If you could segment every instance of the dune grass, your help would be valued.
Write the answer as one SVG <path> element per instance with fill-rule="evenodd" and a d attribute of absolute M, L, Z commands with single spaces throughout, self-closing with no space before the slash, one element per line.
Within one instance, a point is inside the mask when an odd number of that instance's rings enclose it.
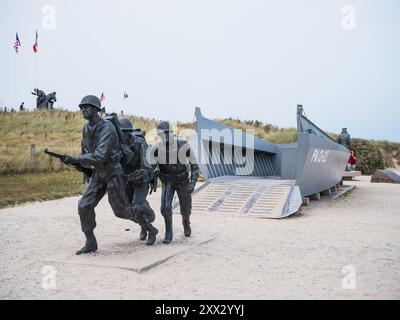
<path fill-rule="evenodd" d="M 278 144 L 291 143 L 296 141 L 297 135 L 297 130 L 294 128 L 279 128 L 276 126 L 258 121 L 248 120 L 249 121 L 243 120 L 233 119 L 228 119 L 217 120 L 220 123 L 237 129 L 244 130 L 251 130 L 256 137 L 266 140 L 270 142 Z"/>
<path fill-rule="evenodd" d="M 81 172 L 69 170 L 65 170 L 60 172 L 40 173 L 30 173 L 14 175 L 0 175 L 0 208 L 27 202 L 49 200 L 78 195 L 84 191 L 83 177 Z"/>
<path fill-rule="evenodd" d="M 82 128 L 85 121 L 79 112 L 70 112 L 57 110 L 41 111 L 31 112 L 5 113 L 0 113 L 0 175 L 5 174 L 16 174 L 32 172 L 51 172 L 65 170 L 66 168 L 59 160 L 47 156 L 43 152 L 46 148 L 59 153 L 75 155 L 80 153 L 82 133 Z M 155 120 L 132 116 L 123 116 L 126 118 L 133 120 L 136 126 L 148 131 L 155 127 L 157 122 Z M 36 145 L 36 166 L 32 166 L 30 159 L 30 149 L 32 144 Z"/>

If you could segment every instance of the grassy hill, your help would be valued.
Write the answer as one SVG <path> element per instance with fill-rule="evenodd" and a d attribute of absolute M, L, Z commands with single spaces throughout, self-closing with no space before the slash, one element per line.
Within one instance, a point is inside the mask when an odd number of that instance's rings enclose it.
<path fill-rule="evenodd" d="M 47 156 L 42 152 L 47 149 L 61 153 L 76 155 L 80 153 L 80 149 L 82 133 L 82 127 L 85 121 L 79 112 L 72 112 L 53 110 L 48 111 L 21 112 L 15 113 L 4 113 L 0 114 L 0 135 L 1 139 L 0 148 L 0 174 L 8 174 L 34 172 L 48 172 L 64 170 L 65 166 L 58 160 Z M 138 117 L 129 117 L 137 126 L 149 130 L 157 125 L 155 120 L 145 119 Z M 30 160 L 30 149 L 32 144 L 36 145 L 36 166 L 33 167 Z"/>
<path fill-rule="evenodd" d="M 79 112 L 71 112 L 55 110 L 43 111 L 8 113 L 0 113 L 0 175 L 33 172 L 53 172 L 67 169 L 59 160 L 46 156 L 43 152 L 45 148 L 68 154 L 79 154 L 82 131 L 84 120 Z M 378 167 L 392 167 L 400 163 L 400 144 L 386 141 L 374 141 L 358 139 L 353 139 L 353 146 L 359 157 L 359 161 L 365 173 L 369 173 Z M 296 128 L 279 128 L 273 125 L 257 121 L 243 121 L 230 118 L 219 120 L 219 122 L 238 129 L 253 129 L 256 136 L 274 143 L 287 143 L 296 141 Z M 157 120 L 133 116 L 123 116 L 134 122 L 135 126 L 149 132 L 156 127 Z M 30 148 L 33 143 L 36 147 L 36 167 L 32 166 L 30 159 Z M 193 123 L 178 123 L 177 131 L 194 127 Z M 330 134 L 335 140 L 336 134 Z"/>

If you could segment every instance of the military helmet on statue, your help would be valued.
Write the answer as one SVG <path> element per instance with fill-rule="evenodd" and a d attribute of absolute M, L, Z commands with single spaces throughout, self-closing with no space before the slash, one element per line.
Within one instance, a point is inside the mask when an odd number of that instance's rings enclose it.
<path fill-rule="evenodd" d="M 122 131 L 133 131 L 134 129 L 133 130 L 133 125 L 132 121 L 131 121 L 128 119 L 121 119 L 120 121 L 119 119 L 120 126 Z"/>
<path fill-rule="evenodd" d="M 160 133 L 173 132 L 172 128 L 169 122 L 165 121 L 161 121 L 157 126 L 157 133 Z"/>
<path fill-rule="evenodd" d="M 92 95 L 89 95 L 84 97 L 79 105 L 80 109 L 81 108 L 85 105 L 90 105 L 94 107 L 99 111 L 101 111 L 101 103 L 100 99 L 96 96 Z"/>

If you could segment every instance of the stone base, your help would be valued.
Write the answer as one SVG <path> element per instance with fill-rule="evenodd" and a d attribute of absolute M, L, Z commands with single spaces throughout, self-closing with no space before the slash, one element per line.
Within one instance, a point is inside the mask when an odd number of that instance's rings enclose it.
<path fill-rule="evenodd" d="M 168 245 L 162 243 L 162 240 L 157 241 L 154 246 L 146 246 L 144 242 L 138 240 L 128 243 L 118 243 L 100 248 L 96 253 L 87 254 L 78 256 L 74 255 L 75 251 L 80 248 L 70 249 L 68 253 L 61 253 L 44 260 L 47 262 L 88 265 L 106 267 L 118 268 L 131 270 L 140 273 L 148 270 L 158 265 L 179 254 L 215 239 L 216 235 L 212 235 L 194 235 L 188 238 L 181 236 L 174 238 L 172 243 Z M 101 240 L 99 244 L 101 247 Z"/>

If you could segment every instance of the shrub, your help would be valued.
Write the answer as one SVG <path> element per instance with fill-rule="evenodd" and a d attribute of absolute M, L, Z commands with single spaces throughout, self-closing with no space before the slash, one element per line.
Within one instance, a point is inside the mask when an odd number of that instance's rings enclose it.
<path fill-rule="evenodd" d="M 363 139 L 351 139 L 351 147 L 354 151 L 356 155 L 359 169 L 361 170 L 363 174 L 369 175 L 373 173 L 379 169 L 384 169 L 385 165 L 383 155 L 379 147 L 375 142 Z"/>

